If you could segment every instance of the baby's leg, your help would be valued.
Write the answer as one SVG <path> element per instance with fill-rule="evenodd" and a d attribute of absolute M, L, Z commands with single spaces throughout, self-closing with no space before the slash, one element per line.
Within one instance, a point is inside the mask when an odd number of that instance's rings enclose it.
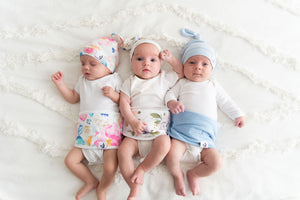
<path fill-rule="evenodd" d="M 166 164 L 172 175 L 174 179 L 175 190 L 177 195 L 186 196 L 185 186 L 184 181 L 184 175 L 180 167 L 180 161 L 186 149 L 186 144 L 183 142 L 176 139 L 172 139 L 171 142 L 171 148 L 169 152 L 166 157 Z"/>
<path fill-rule="evenodd" d="M 118 157 L 120 170 L 125 180 L 129 186 L 130 188 L 130 193 L 128 197 L 128 199 L 132 200 L 137 199 L 140 194 L 141 190 L 140 185 L 136 183 L 131 182 L 131 178 L 134 173 L 135 169 L 134 163 L 132 157 L 136 154 L 138 153 L 138 145 L 136 140 L 131 138 L 126 137 L 122 142 L 118 150 Z"/>
<path fill-rule="evenodd" d="M 153 142 L 151 150 L 144 160 L 137 168 L 131 179 L 131 181 L 136 183 L 139 184 L 143 184 L 144 178 L 144 173 L 150 170 L 159 164 L 164 158 L 169 151 L 170 149 L 170 139 L 168 135 L 161 135 L 154 139 Z"/>
<path fill-rule="evenodd" d="M 110 150 L 105 150 L 103 154 L 103 158 L 104 162 L 103 167 L 103 174 L 99 184 L 97 188 L 97 199 L 100 200 L 105 200 L 106 198 L 106 192 L 109 187 L 112 183 L 114 179 L 116 171 L 117 171 L 118 164 L 117 153 L 117 149 L 108 149 Z"/>
<path fill-rule="evenodd" d="M 77 200 L 81 198 L 89 192 L 97 187 L 98 183 L 98 181 L 86 166 L 81 162 L 84 158 L 84 156 L 81 149 L 79 148 L 74 147 L 68 154 L 65 159 L 65 163 L 66 165 L 73 173 L 75 175 L 85 183 L 85 185 L 77 192 L 76 197 Z"/>
<path fill-rule="evenodd" d="M 190 188 L 191 188 L 193 195 L 199 195 L 200 193 L 200 189 L 199 184 L 197 180 L 201 177 L 205 177 L 210 175 L 220 169 L 222 164 L 222 160 L 220 155 L 216 149 L 210 148 L 204 148 L 201 153 L 201 157 L 202 163 L 187 172 L 187 176 Z"/>

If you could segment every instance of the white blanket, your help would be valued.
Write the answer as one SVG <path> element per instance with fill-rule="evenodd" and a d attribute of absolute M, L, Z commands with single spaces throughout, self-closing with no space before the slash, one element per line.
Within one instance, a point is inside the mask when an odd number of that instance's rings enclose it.
<path fill-rule="evenodd" d="M 181 49 L 188 39 L 181 36 L 179 32 L 180 28 L 187 27 L 200 33 L 203 39 L 216 48 L 218 65 L 214 76 L 246 114 L 246 126 L 241 129 L 234 127 L 232 121 L 220 111 L 219 120 L 221 125 L 216 144 L 224 160 L 223 168 L 211 176 L 199 180 L 202 190 L 201 196 L 193 197 L 190 190 L 185 198 L 177 196 L 174 191 L 172 178 L 164 163 L 146 174 L 140 200 L 147 200 L 177 200 L 181 199 L 230 200 L 244 199 L 255 200 L 300 200 L 300 130 L 300 6 L 298 0 L 255 0 L 249 1 L 223 0 L 170 0 L 158 1 L 118 0 L 100 1 L 96 0 L 80 1 L 1 0 L 0 5 L 0 177 L 0 200 L 7 200 L 69 200 L 73 199 L 83 183 L 64 166 L 64 157 L 73 146 L 76 135 L 76 120 L 80 104 L 70 105 L 64 100 L 50 79 L 51 74 L 59 70 L 64 71 L 66 84 L 73 88 L 80 74 L 79 50 L 86 43 L 100 36 L 107 36 L 113 32 L 121 34 L 125 39 L 134 36 L 142 36 L 157 41 L 163 48 L 167 48 L 179 59 Z M 125 200 L 130 190 L 118 171 L 115 181 L 107 194 L 107 200 Z M 117 71 L 124 81 L 131 73 L 129 62 L 129 52 L 121 51 L 121 61 Z M 100 165 L 90 168 L 99 179 L 102 173 Z M 97 199 L 94 190 L 82 199 L 86 200 Z M 185 172 L 192 164 L 182 164 Z M 164 64 L 165 69 L 171 69 L 168 65 Z"/>

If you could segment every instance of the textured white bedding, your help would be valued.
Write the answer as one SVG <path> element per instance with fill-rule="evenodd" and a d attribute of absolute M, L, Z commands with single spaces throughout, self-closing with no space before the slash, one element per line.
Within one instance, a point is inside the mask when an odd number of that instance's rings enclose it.
<path fill-rule="evenodd" d="M 189 190 L 186 198 L 176 196 L 173 187 L 173 180 L 163 163 L 146 175 L 140 200 L 177 200 L 181 199 L 230 200 L 300 200 L 300 194 L 300 56 L 300 5 L 298 0 L 254 0 L 250 1 L 226 0 L 195 1 L 189 0 L 140 1 L 134 0 L 121 0 L 99 1 L 95 0 L 77 1 L 1 0 L 0 5 L 0 177 L 0 200 L 51 200 L 55 199 L 64 200 L 73 199 L 82 184 L 64 165 L 64 157 L 72 147 L 75 137 L 75 126 L 79 104 L 70 105 L 61 96 L 50 79 L 51 74 L 60 69 L 65 73 L 65 81 L 72 88 L 80 75 L 80 66 L 78 53 L 83 44 L 100 36 L 107 36 L 113 32 L 119 33 L 125 38 L 136 36 L 143 36 L 157 41 L 179 58 L 181 49 L 187 40 L 178 34 L 181 27 L 187 27 L 200 33 L 205 40 L 215 47 L 218 55 L 218 67 L 214 76 L 243 110 L 246 114 L 246 126 L 241 129 L 235 127 L 230 119 L 220 112 L 218 121 L 222 124 L 217 140 L 217 146 L 223 157 L 224 164 L 221 170 L 211 176 L 199 180 L 202 188 L 202 194 L 194 198 Z M 107 196 L 107 200 L 119 200 L 126 199 L 129 189 L 119 172 Z M 131 73 L 129 65 L 129 53 L 121 50 L 121 59 L 118 71 L 123 81 Z M 101 166 L 90 167 L 97 177 L 101 176 Z M 82 199 L 87 200 L 96 199 L 95 190 Z M 183 164 L 184 171 L 193 165 Z"/>

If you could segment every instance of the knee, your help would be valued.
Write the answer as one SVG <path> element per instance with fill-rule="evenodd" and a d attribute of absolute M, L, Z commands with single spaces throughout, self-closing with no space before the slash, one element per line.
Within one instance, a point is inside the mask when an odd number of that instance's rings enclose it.
<path fill-rule="evenodd" d="M 121 144 L 118 149 L 117 154 L 117 156 L 118 160 L 119 160 L 123 158 L 128 154 L 124 145 Z"/>
<path fill-rule="evenodd" d="M 137 153 L 138 153 L 138 149 L 137 140 L 129 138 L 126 137 L 122 142 L 119 147 L 118 150 L 117 155 L 119 160 L 121 158 L 131 157 Z"/>
<path fill-rule="evenodd" d="M 64 161 L 65 165 L 69 168 L 71 168 L 69 167 L 73 165 L 73 160 L 69 154 L 65 157 Z"/>
<path fill-rule="evenodd" d="M 214 173 L 215 172 L 218 171 L 220 168 L 221 170 L 221 168 L 223 164 L 223 160 L 220 155 L 218 156 L 216 156 L 212 161 L 210 165 L 210 167 Z"/>
<path fill-rule="evenodd" d="M 72 149 L 67 155 L 64 161 L 66 166 L 69 168 L 74 165 L 77 164 L 81 163 L 81 162 L 84 158 L 84 156 L 81 149 L 75 147 L 75 148 Z"/>
<path fill-rule="evenodd" d="M 169 136 L 165 135 L 161 136 L 160 135 L 157 139 L 159 140 L 154 139 L 156 140 L 154 143 L 155 147 L 156 146 L 155 148 L 159 148 L 160 151 L 165 153 L 167 154 L 170 150 L 171 146 L 171 142 Z"/>
<path fill-rule="evenodd" d="M 217 150 L 209 148 L 210 149 L 204 149 L 201 154 L 203 156 L 202 159 L 203 163 L 207 166 L 210 172 L 211 173 L 215 172 L 221 168 L 223 162 L 221 156 L 218 152 Z"/>
<path fill-rule="evenodd" d="M 116 173 L 118 165 L 119 164 L 115 163 L 109 166 L 105 167 L 104 166 L 103 173 L 103 174 L 108 176 L 110 177 L 114 177 L 114 176 Z"/>
<path fill-rule="evenodd" d="M 165 158 L 166 164 L 168 168 L 171 168 L 178 164 L 180 164 L 180 161 L 181 157 L 180 157 L 173 152 L 175 151 L 172 151 L 172 148 L 167 154 Z"/>

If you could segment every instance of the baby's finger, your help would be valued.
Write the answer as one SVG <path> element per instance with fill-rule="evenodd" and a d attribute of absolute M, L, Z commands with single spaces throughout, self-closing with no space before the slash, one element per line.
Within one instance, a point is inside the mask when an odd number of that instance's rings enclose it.
<path fill-rule="evenodd" d="M 141 135 L 143 132 L 140 130 L 136 130 L 135 134 L 136 132 L 136 135 Z"/>
<path fill-rule="evenodd" d="M 52 77 L 52 79 L 57 80 L 59 79 L 59 76 L 56 74 L 55 73 Z"/>

